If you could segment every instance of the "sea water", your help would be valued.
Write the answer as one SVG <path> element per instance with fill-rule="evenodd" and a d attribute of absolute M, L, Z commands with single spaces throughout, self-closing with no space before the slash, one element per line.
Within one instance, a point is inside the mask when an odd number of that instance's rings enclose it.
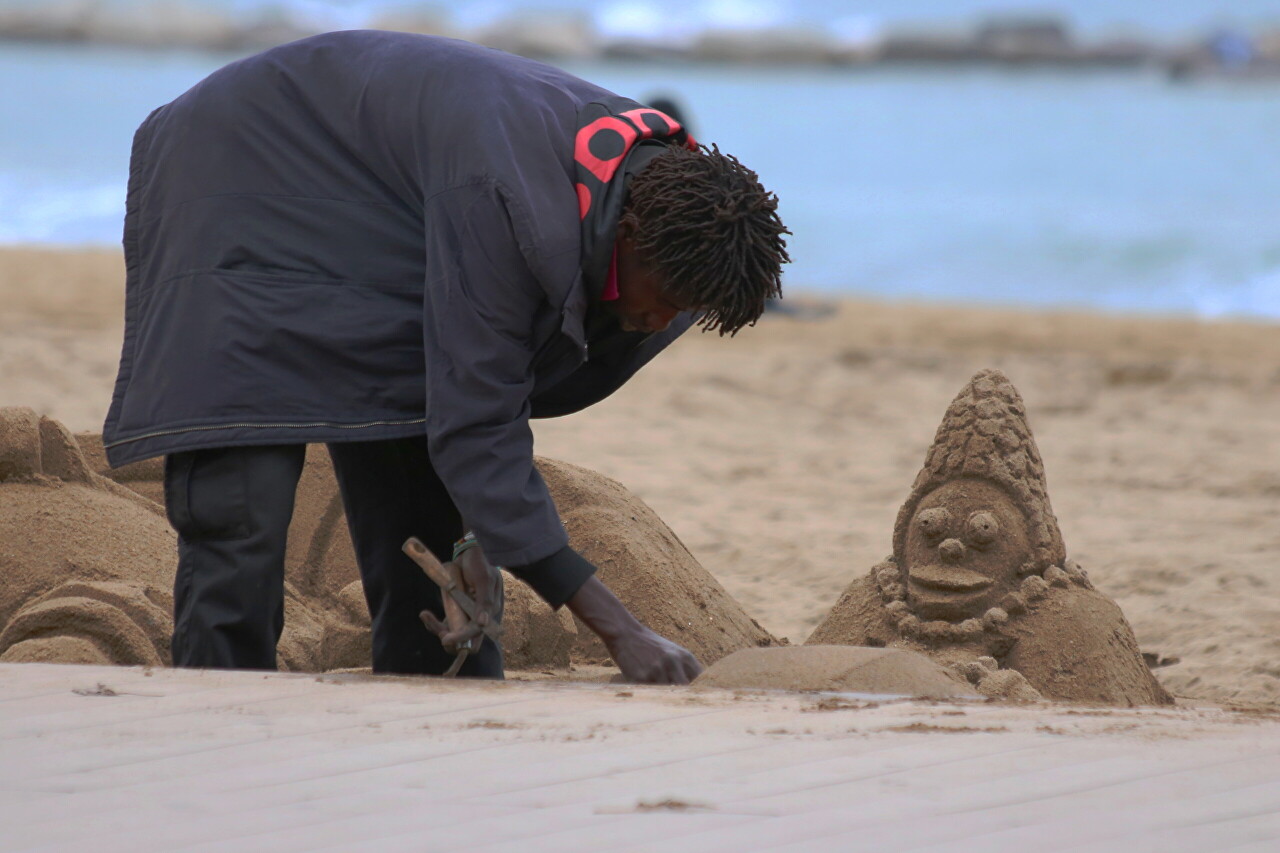
<path fill-rule="evenodd" d="M 515 11 L 568 12 L 589 16 L 597 30 L 608 36 L 679 37 L 709 28 L 788 26 L 822 26 L 845 36 L 869 35 L 885 27 L 916 26 L 960 27 L 988 15 L 1054 15 L 1062 18 L 1087 37 L 1130 28 L 1161 38 L 1176 38 L 1209 26 L 1257 27 L 1280 23 L 1280 0 L 175 0 L 183 4 L 213 9 L 244 19 L 260 14 L 265 9 L 285 14 L 310 27 L 331 29 L 364 27 L 379 14 L 394 13 L 422 5 L 443 15 L 461 29 L 487 25 Z M 96 0 L 102 7 L 160 7 L 171 0 Z M 0 0 L 0 5 L 39 4 L 49 0 Z"/>
<path fill-rule="evenodd" d="M 749 164 L 779 196 L 781 214 L 792 231 L 788 288 L 893 298 L 1218 315 L 1280 316 L 1280 82 L 1171 82 L 1157 72 L 1056 72 L 1028 70 L 769 68 L 593 63 L 568 66 L 572 71 L 628 96 L 674 95 L 688 107 L 695 133 Z M 130 135 L 145 115 L 235 56 L 194 52 L 0 44 L 0 243 L 119 243 Z"/>

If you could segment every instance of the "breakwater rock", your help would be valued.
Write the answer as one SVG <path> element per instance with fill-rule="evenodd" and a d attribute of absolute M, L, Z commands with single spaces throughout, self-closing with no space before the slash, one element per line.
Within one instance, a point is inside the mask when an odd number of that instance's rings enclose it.
<path fill-rule="evenodd" d="M 1218 46 L 1230 42 L 1214 32 L 1173 45 L 1134 35 L 1089 40 L 1078 37 L 1066 20 L 1053 15 L 993 16 L 954 26 L 871 26 L 853 35 L 821 24 L 789 23 L 752 26 L 723 26 L 712 23 L 676 36 L 602 31 L 590 13 L 522 10 L 470 27 L 457 23 L 446 8 L 428 4 L 390 6 L 361 15 L 350 10 L 324 18 L 324 7 L 308 6 L 304 16 L 284 5 L 251 9 L 184 0 L 18 0 L 0 6 L 0 39 L 54 42 L 118 44 L 142 48 L 189 48 L 219 51 L 251 51 L 329 30 L 356 27 L 458 37 L 522 55 L 552 61 L 609 60 L 764 65 L 814 65 L 864 67 L 901 64 L 986 65 L 1070 68 L 1161 67 L 1174 76 L 1223 71 Z M 1275 60 L 1280 30 L 1239 36 L 1257 58 L 1242 67 L 1252 76 L 1280 67 Z"/>

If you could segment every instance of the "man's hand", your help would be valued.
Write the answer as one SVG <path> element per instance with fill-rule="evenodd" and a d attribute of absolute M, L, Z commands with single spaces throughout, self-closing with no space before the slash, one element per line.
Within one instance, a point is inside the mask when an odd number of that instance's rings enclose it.
<path fill-rule="evenodd" d="M 699 675 L 703 668 L 696 658 L 685 648 L 661 636 L 641 624 L 638 631 L 606 644 L 623 677 L 629 681 L 647 684 L 687 684 Z"/>
<path fill-rule="evenodd" d="M 701 673 L 702 667 L 695 657 L 681 646 L 662 637 L 640 623 L 599 579 L 593 575 L 567 603 L 571 611 L 601 638 L 625 678 L 638 683 L 661 684 L 687 684 Z"/>
<path fill-rule="evenodd" d="M 429 611 L 423 611 L 421 617 L 425 625 L 439 637 L 446 650 L 453 653 L 460 647 L 478 648 L 482 641 L 482 629 L 485 625 L 500 622 L 503 604 L 503 590 L 501 572 L 486 559 L 481 548 L 477 546 L 469 548 L 460 555 L 457 560 L 443 565 L 446 571 L 456 566 L 461 576 L 462 588 L 477 604 L 478 616 L 476 620 L 467 620 L 464 627 L 451 631 L 446 623 L 440 621 Z M 446 593 L 444 600 L 447 613 L 458 606 Z"/>

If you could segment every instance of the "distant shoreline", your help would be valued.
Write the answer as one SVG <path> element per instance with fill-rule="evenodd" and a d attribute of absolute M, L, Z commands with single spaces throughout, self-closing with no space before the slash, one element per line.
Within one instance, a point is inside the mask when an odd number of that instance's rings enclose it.
<path fill-rule="evenodd" d="M 454 24 L 445 10 L 428 7 L 372 16 L 365 27 L 460 38 L 537 59 L 555 61 L 683 62 L 728 65 L 864 68 L 928 65 L 955 67 L 1158 70 L 1177 80 L 1206 76 L 1237 79 L 1280 78 L 1280 30 L 1255 32 L 1216 30 L 1172 44 L 1142 35 L 1081 38 L 1066 20 L 1051 14 L 982 17 L 968 24 L 886 28 L 851 39 L 814 24 L 727 28 L 708 27 L 673 40 L 639 36 L 608 36 L 599 32 L 589 15 L 553 11 L 514 13 L 482 27 L 464 28 Z M 277 9 L 250 15 L 172 1 L 159 7 L 118 7 L 90 1 L 78 4 L 25 4 L 0 10 L 0 42 L 111 45 L 142 49 L 189 49 L 222 52 L 250 52 L 323 32 Z"/>

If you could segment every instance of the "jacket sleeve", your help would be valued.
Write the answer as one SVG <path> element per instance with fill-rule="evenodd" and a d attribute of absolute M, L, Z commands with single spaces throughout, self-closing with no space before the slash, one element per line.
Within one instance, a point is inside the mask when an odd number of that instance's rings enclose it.
<path fill-rule="evenodd" d="M 424 308 L 424 346 L 426 362 L 427 435 L 432 464 L 492 562 L 506 566 L 555 606 L 565 601 L 594 570 L 585 560 L 548 559 L 567 549 L 567 536 L 543 479 L 533 464 L 533 437 L 529 424 L 537 318 L 549 311 L 543 291 L 533 274 L 513 232 L 512 213 L 498 185 L 480 181 L 440 193 L 425 203 L 426 269 Z M 533 569 L 522 576 L 521 566 Z"/>

